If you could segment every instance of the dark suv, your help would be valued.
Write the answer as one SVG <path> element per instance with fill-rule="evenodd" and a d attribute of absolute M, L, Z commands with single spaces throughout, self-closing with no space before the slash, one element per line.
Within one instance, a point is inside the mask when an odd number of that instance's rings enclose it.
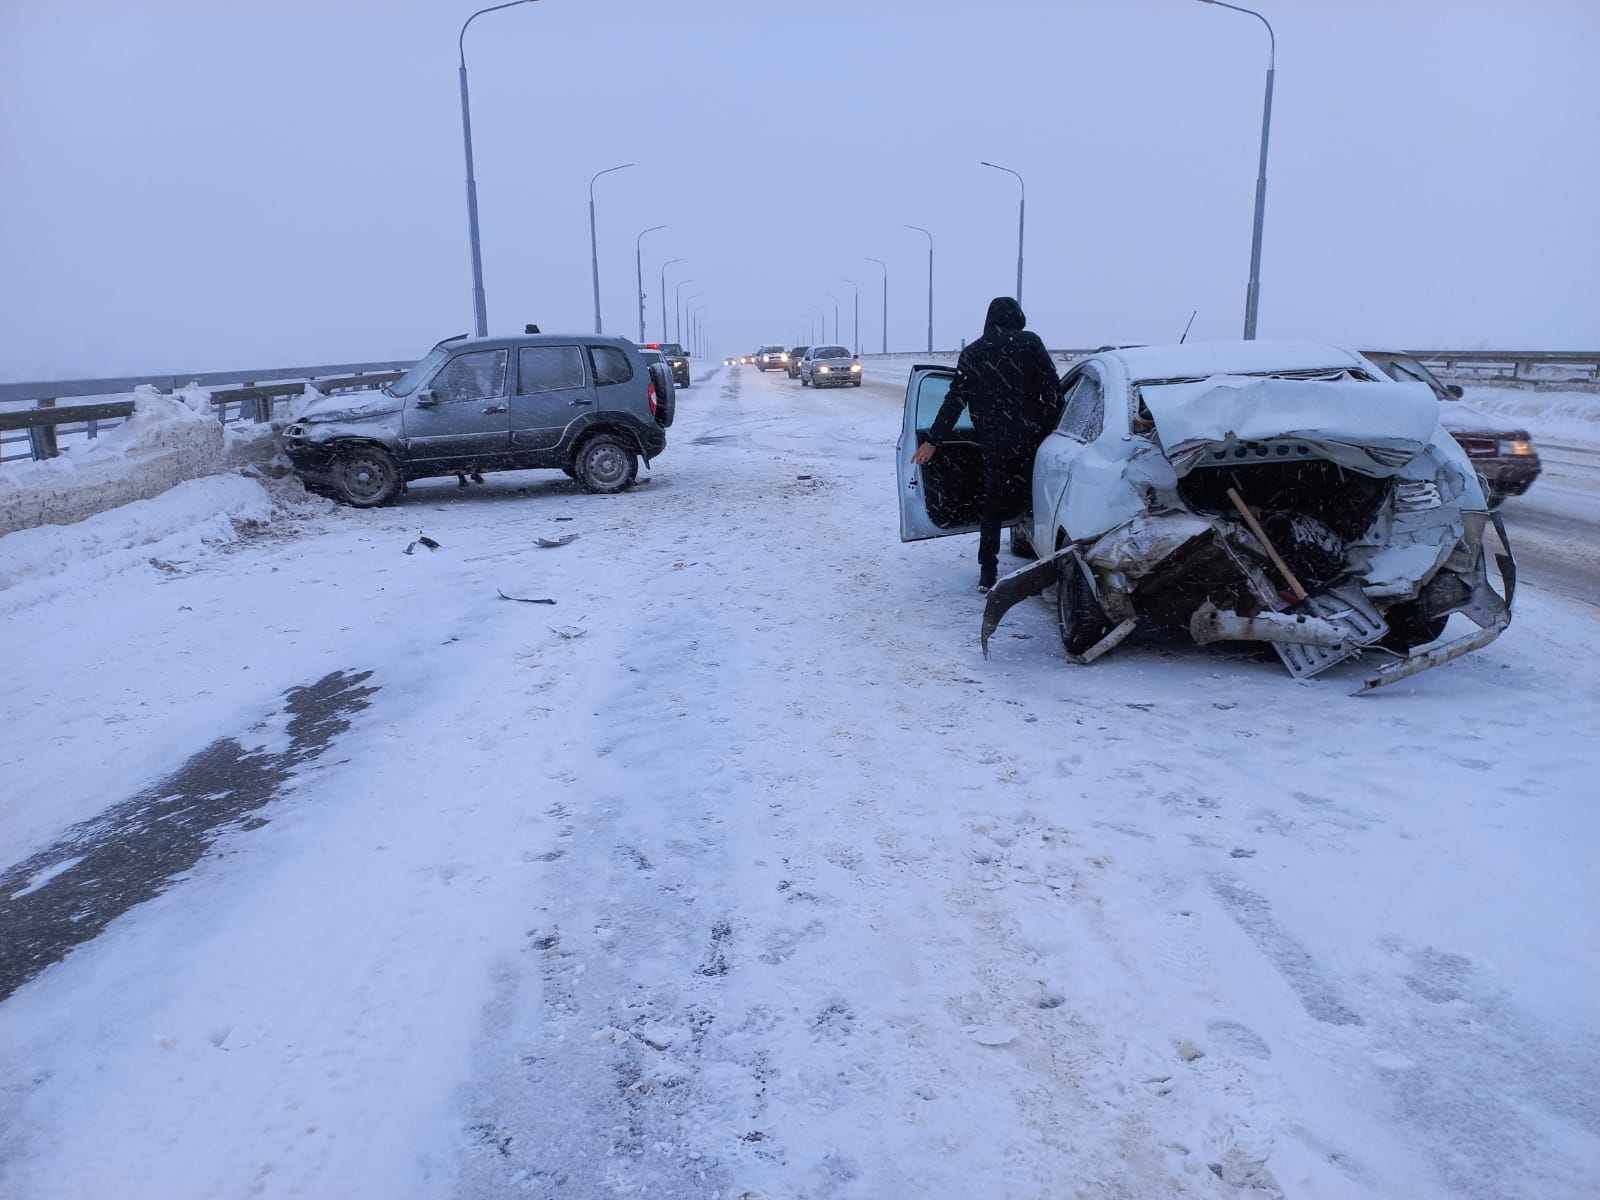
<path fill-rule="evenodd" d="M 691 386 L 689 363 L 689 357 L 679 343 L 649 343 L 648 348 L 659 349 L 671 368 L 675 385 L 686 389 Z"/>
<path fill-rule="evenodd" d="M 810 348 L 809 346 L 796 346 L 789 349 L 785 368 L 789 378 L 794 379 L 799 377 L 801 361 Z"/>
<path fill-rule="evenodd" d="M 356 507 L 373 507 L 393 501 L 408 480 L 469 472 L 548 468 L 564 470 L 590 492 L 616 493 L 635 481 L 640 456 L 648 463 L 664 449 L 675 401 L 671 372 L 664 363 L 647 365 L 631 341 L 604 336 L 548 334 L 480 339 L 456 338 L 439 343 L 400 379 L 375 393 L 323 397 L 298 415 L 282 434 L 285 451 L 305 483 Z"/>

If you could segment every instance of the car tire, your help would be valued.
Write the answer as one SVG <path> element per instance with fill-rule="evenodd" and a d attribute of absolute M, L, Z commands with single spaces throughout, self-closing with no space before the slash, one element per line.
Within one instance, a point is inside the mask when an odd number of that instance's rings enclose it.
<path fill-rule="evenodd" d="M 1108 629 L 1108 623 L 1076 558 L 1069 558 L 1063 563 L 1061 578 L 1057 586 L 1057 624 L 1063 648 L 1069 656 L 1078 657 L 1085 653 L 1104 637 Z"/>
<path fill-rule="evenodd" d="M 375 508 L 391 503 L 404 486 L 398 463 L 390 453 L 378 446 L 359 444 L 340 448 L 334 463 L 335 490 L 340 501 L 356 508 Z"/>
<path fill-rule="evenodd" d="M 852 386 L 857 387 L 861 387 L 861 380 L 858 379 L 853 381 Z"/>
<path fill-rule="evenodd" d="M 636 451 L 620 436 L 610 433 L 597 433 L 585 440 L 580 447 L 574 461 L 575 478 L 586 491 L 598 494 L 614 494 L 622 491 L 633 483 L 637 477 L 638 459 Z"/>
<path fill-rule="evenodd" d="M 1384 618 L 1389 628 L 1381 642 L 1384 647 L 1398 653 L 1405 654 L 1418 647 L 1435 641 L 1443 634 L 1449 615 L 1433 618 L 1426 617 L 1418 601 L 1409 601 L 1393 606 L 1385 612 Z"/>

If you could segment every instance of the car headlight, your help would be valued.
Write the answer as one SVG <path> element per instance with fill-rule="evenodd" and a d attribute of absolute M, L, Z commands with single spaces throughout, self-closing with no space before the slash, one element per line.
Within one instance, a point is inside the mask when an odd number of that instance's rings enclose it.
<path fill-rule="evenodd" d="M 785 363 L 789 362 L 789 356 L 786 354 L 780 356 L 781 361 Z"/>
<path fill-rule="evenodd" d="M 830 368 L 826 366 L 822 366 L 817 369 L 822 373 L 829 373 Z"/>
<path fill-rule="evenodd" d="M 1512 438 L 1510 439 L 1500 439 L 1498 443 L 1498 452 L 1503 455 L 1531 455 L 1534 451 L 1530 440 L 1525 438 Z"/>
<path fill-rule="evenodd" d="M 850 368 L 852 372 L 859 372 L 863 369 L 860 364 L 852 364 L 851 368 Z"/>

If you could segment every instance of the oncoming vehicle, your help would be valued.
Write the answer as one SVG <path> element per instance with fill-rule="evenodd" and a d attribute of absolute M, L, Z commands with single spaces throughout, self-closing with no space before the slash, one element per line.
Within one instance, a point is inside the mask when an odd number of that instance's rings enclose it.
<path fill-rule="evenodd" d="M 391 503 L 409 480 L 460 473 L 547 468 L 564 470 L 590 492 L 618 492 L 635 482 L 639 457 L 648 463 L 664 450 L 676 403 L 670 371 L 664 363 L 647 364 L 636 347 L 624 339 L 594 335 L 540 335 L 476 339 L 461 337 L 440 342 L 399 380 L 365 396 L 328 396 L 302 411 L 283 433 L 284 449 L 304 482 L 358 508 Z"/>
<path fill-rule="evenodd" d="M 760 347 L 755 356 L 755 362 L 759 369 L 764 372 L 768 370 L 782 370 L 784 366 L 784 347 L 777 344 L 769 344 Z"/>
<path fill-rule="evenodd" d="M 723 366 L 729 366 L 736 365 L 735 359 L 731 357 L 725 357 L 723 361 Z"/>
<path fill-rule="evenodd" d="M 1421 382 L 1430 388 L 1441 402 L 1440 421 L 1461 446 L 1488 486 L 1488 505 L 1495 508 L 1507 498 L 1524 494 L 1541 472 L 1542 465 L 1528 431 L 1471 407 L 1462 401 L 1463 389 L 1458 385 L 1446 385 L 1414 356 L 1403 352 L 1365 350 L 1361 354 L 1397 381 Z"/>
<path fill-rule="evenodd" d="M 1295 677 L 1309 677 L 1368 648 L 1388 650 L 1400 658 L 1367 678 L 1361 691 L 1403 679 L 1490 643 L 1510 622 L 1516 571 L 1500 517 L 1490 511 L 1470 460 L 1439 423 L 1439 403 L 1421 384 L 1393 382 L 1353 350 L 1311 343 L 1239 342 L 1113 349 L 1076 360 L 1062 382 L 1063 414 L 1034 457 L 1030 512 L 1015 514 L 1014 546 L 1038 551 L 1039 561 L 1001 578 L 989 593 L 982 625 L 983 647 L 1009 607 L 1054 585 L 1057 626 L 1069 661 L 1086 665 L 1121 643 L 1141 618 L 1186 629 L 1197 643 L 1246 641 L 1270 644 Z M 932 462 L 918 469 L 910 461 L 949 389 L 952 367 L 915 366 L 910 377 L 897 456 L 902 541 L 975 531 L 981 506 L 980 451 L 975 441 L 946 440 Z M 1502 591 L 1490 587 L 1485 540 L 1491 523 L 1505 552 L 1495 554 Z M 1439 643 L 1455 612 L 1477 624 L 1477 631 Z"/>
<path fill-rule="evenodd" d="M 691 385 L 689 357 L 679 343 L 647 343 L 646 348 L 659 350 L 670 367 L 675 386 L 681 388 L 688 389 Z"/>
<path fill-rule="evenodd" d="M 860 386 L 862 367 L 850 350 L 840 345 L 812 347 L 803 360 L 799 373 L 802 386 L 824 387 L 841 386 Z"/>
<path fill-rule="evenodd" d="M 788 350 L 785 365 L 786 372 L 789 378 L 794 379 L 799 377 L 800 367 L 803 358 L 811 347 L 805 346 L 795 346 Z"/>

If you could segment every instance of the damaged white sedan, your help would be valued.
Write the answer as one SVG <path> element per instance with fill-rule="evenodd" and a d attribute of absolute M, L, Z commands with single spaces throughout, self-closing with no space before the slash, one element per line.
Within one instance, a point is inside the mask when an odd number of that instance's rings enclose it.
<path fill-rule="evenodd" d="M 1509 624 L 1516 573 L 1504 530 L 1463 450 L 1440 425 L 1438 400 L 1424 385 L 1393 382 L 1355 351 L 1312 343 L 1240 342 L 1106 350 L 1074 362 L 1062 382 L 1063 414 L 1036 454 L 1029 512 L 1015 514 L 1013 545 L 1039 560 L 1000 579 L 989 594 L 982 626 L 983 647 L 1009 607 L 1056 584 L 1058 627 L 1069 660 L 1084 665 L 1117 646 L 1145 619 L 1187 629 L 1196 642 L 1269 642 L 1294 676 L 1309 677 L 1365 650 L 1384 650 L 1397 659 L 1367 678 L 1362 691 L 1407 677 L 1490 643 Z M 950 386 L 951 367 L 917 366 L 910 376 L 897 458 L 903 542 L 975 531 L 981 506 L 980 448 L 957 433 L 925 467 L 911 462 Z M 1491 525 L 1499 539 L 1499 591 L 1490 584 L 1484 536 Z M 1463 613 L 1478 630 L 1440 642 L 1453 613 Z"/>

